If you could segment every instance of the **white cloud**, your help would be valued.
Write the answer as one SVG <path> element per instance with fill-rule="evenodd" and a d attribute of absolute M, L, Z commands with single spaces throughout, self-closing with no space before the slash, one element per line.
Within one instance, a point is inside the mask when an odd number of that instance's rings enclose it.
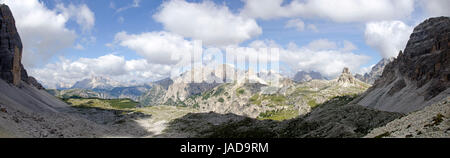
<path fill-rule="evenodd" d="M 283 0 L 245 0 L 245 5 L 241 13 L 241 14 L 249 17 L 267 19 L 271 19 L 281 17 L 294 17 L 317 18 L 323 18 L 330 19 L 337 22 L 371 21 L 376 20 L 390 20 L 397 19 L 409 16 L 414 10 L 414 0 L 379 0 L 375 1 L 361 0 L 338 0 L 340 1 L 332 0 L 294 0 L 287 4 L 283 5 Z"/>
<path fill-rule="evenodd" d="M 290 66 L 293 70 L 314 71 L 320 72 L 321 74 L 330 78 L 334 78 L 339 75 L 344 67 L 350 68 L 350 70 L 355 71 L 359 70 L 360 66 L 366 63 L 371 58 L 365 55 L 357 54 L 350 52 L 342 52 L 339 48 L 326 50 L 312 50 L 306 47 L 302 47 L 298 48 L 290 46 L 291 48 L 281 50 L 280 57 L 280 61 L 284 62 Z"/>
<path fill-rule="evenodd" d="M 44 63 L 50 58 L 61 50 L 72 46 L 77 36 L 75 32 L 66 27 L 66 22 L 70 19 L 57 11 L 48 9 L 45 5 L 37 0 L 22 0 L 18 1 L 8 0 L 2 0 L 1 3 L 5 3 L 10 7 L 16 21 L 16 25 L 24 46 L 23 59 L 23 64 L 28 68 Z"/>
<path fill-rule="evenodd" d="M 118 12 L 122 12 L 129 9 L 133 8 L 137 8 L 141 6 L 140 5 L 141 0 L 133 0 L 133 3 L 130 4 L 126 6 L 116 9 L 117 14 Z M 112 1 L 110 4 L 110 8 L 115 9 L 115 5 Z"/>
<path fill-rule="evenodd" d="M 307 28 L 313 31 L 314 32 L 319 32 L 319 30 L 316 25 L 312 24 L 308 24 Z"/>
<path fill-rule="evenodd" d="M 132 34 L 130 35 L 125 32 L 120 32 L 115 35 L 115 42 L 121 46 L 126 47 L 136 52 L 140 55 L 144 57 L 148 62 L 153 63 L 167 65 L 175 65 L 183 61 L 188 54 L 193 50 L 193 42 L 186 40 L 182 37 L 178 35 L 172 33 L 161 31 L 163 32 L 150 32 L 138 34 Z"/>
<path fill-rule="evenodd" d="M 413 28 L 400 21 L 383 21 L 379 22 L 371 22 L 366 24 L 365 35 L 365 39 L 367 44 L 377 50 L 383 58 L 397 57 L 399 51 L 404 49 L 413 30 Z"/>
<path fill-rule="evenodd" d="M 217 5 L 210 1 L 204 1 L 201 3 L 190 3 L 183 0 L 171 0 L 163 3 L 160 8 L 159 12 L 153 16 L 155 20 L 163 24 L 165 30 L 190 38 L 197 40 L 201 40 L 205 45 L 219 46 L 236 45 L 242 42 L 250 39 L 261 34 L 262 30 L 258 25 L 254 19 L 245 18 L 232 13 L 225 5 Z"/>
<path fill-rule="evenodd" d="M 170 72 L 170 67 L 165 65 L 153 64 L 148 63 L 145 59 L 129 60 L 125 60 L 124 57 L 110 54 L 96 58 L 80 58 L 74 61 L 62 58 L 57 63 L 49 64 L 42 68 L 38 68 L 30 69 L 30 73 L 41 81 L 47 88 L 55 88 L 61 85 L 66 85 L 71 86 L 76 82 L 91 76 L 104 76 L 123 83 L 128 83 L 132 81 L 140 83 L 144 83 L 167 76 Z"/>
<path fill-rule="evenodd" d="M 448 0 L 421 0 L 420 3 L 423 7 L 428 15 L 431 16 L 450 16 L 450 11 L 449 7 L 450 5 L 450 1 Z"/>
<path fill-rule="evenodd" d="M 357 46 L 356 46 L 352 43 L 350 41 L 344 40 L 343 43 L 343 48 L 341 50 L 345 52 L 350 52 L 354 50 L 358 49 Z"/>
<path fill-rule="evenodd" d="M 58 4 L 57 4 L 56 8 L 60 10 L 63 15 L 68 19 L 72 17 L 74 17 L 78 25 L 79 24 L 81 27 L 83 32 L 89 32 L 93 27 L 95 23 L 95 15 L 89 8 L 86 4 L 83 4 L 76 6 L 72 4 L 71 4 L 66 7 L 64 4 L 60 3 Z"/>
<path fill-rule="evenodd" d="M 296 28 L 296 30 L 300 32 L 304 31 L 305 27 L 305 23 L 300 19 L 293 19 L 291 20 L 290 20 L 286 23 L 285 28 Z"/>
<path fill-rule="evenodd" d="M 254 41 L 246 48 L 253 48 L 257 50 L 248 49 L 247 54 L 250 55 L 256 56 L 257 53 L 261 53 L 258 48 L 278 48 L 280 52 L 280 56 L 279 61 L 289 66 L 294 71 L 302 70 L 307 71 L 316 71 L 327 77 L 333 78 L 339 75 L 344 67 L 348 67 L 355 72 L 360 71 L 360 66 L 367 63 L 370 59 L 370 57 L 365 55 L 357 54 L 351 51 L 357 49 L 355 48 L 349 49 L 351 42 L 347 41 L 337 43 L 330 41 L 327 39 L 321 39 L 310 42 L 308 45 L 300 47 L 293 43 L 291 43 L 285 48 L 280 46 L 273 41 Z M 265 59 L 269 61 L 273 59 Z"/>
<path fill-rule="evenodd" d="M 123 16 L 121 16 L 116 20 L 121 24 L 123 24 L 125 20 Z"/>
<path fill-rule="evenodd" d="M 66 25 L 70 18 L 75 18 L 76 21 L 85 31 L 93 27 L 95 21 L 93 14 L 85 4 L 77 6 L 69 5 L 69 7 L 64 10 L 56 8 L 52 10 L 46 7 L 44 3 L 37 0 L 0 0 L 1 3 L 5 3 L 10 7 L 16 21 L 16 26 L 22 40 L 24 46 L 23 59 L 23 63 L 26 68 L 35 67 L 47 62 L 50 58 L 59 53 L 66 48 L 72 48 L 77 36 L 76 32 L 66 27 Z M 78 13 L 72 13 L 71 9 L 79 7 Z M 57 4 L 57 6 L 65 6 L 61 4 Z"/>
<path fill-rule="evenodd" d="M 74 47 L 75 49 L 80 50 L 84 50 L 85 49 L 84 46 L 79 43 L 77 43 Z"/>
<path fill-rule="evenodd" d="M 357 73 L 363 75 L 370 72 L 375 65 L 376 64 L 374 64 L 367 67 L 363 67 L 359 69 L 361 70 L 357 71 Z"/>

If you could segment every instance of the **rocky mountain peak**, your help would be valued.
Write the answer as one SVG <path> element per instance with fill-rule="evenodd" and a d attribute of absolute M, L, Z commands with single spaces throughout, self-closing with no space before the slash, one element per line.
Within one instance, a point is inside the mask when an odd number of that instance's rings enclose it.
<path fill-rule="evenodd" d="M 23 46 L 19 35 L 16 28 L 14 18 L 10 9 L 7 5 L 0 4 L 0 78 L 16 86 L 20 86 L 23 80 L 26 83 L 33 85 L 39 89 L 43 89 L 42 85 L 38 83 L 36 79 L 29 77 L 21 62 Z"/>
<path fill-rule="evenodd" d="M 350 68 L 345 67 L 342 72 L 342 73 L 337 80 L 338 83 L 347 84 L 355 84 L 356 82 L 356 80 L 352 75 L 349 69 Z"/>
<path fill-rule="evenodd" d="M 349 70 L 349 68 L 345 67 L 344 68 L 342 74 L 351 74 Z"/>

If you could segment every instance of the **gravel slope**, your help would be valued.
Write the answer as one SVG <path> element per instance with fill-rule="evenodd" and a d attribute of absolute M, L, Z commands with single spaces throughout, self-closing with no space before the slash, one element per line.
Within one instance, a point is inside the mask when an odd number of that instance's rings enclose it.
<path fill-rule="evenodd" d="M 369 138 L 379 137 L 394 138 L 450 138 L 450 97 L 447 98 L 438 103 L 431 106 L 427 107 L 422 110 L 415 112 L 411 113 L 404 117 L 393 121 L 382 127 L 372 130 L 369 134 L 364 137 Z"/>

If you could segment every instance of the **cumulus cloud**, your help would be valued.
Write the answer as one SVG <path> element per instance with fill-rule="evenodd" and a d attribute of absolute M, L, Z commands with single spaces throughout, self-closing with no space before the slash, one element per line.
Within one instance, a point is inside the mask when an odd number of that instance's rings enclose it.
<path fill-rule="evenodd" d="M 350 52 L 354 50 L 358 49 L 356 45 L 355 46 L 352 42 L 345 40 L 343 42 L 343 46 L 341 50 L 345 52 Z"/>
<path fill-rule="evenodd" d="M 280 55 L 278 61 L 273 61 L 273 59 L 262 59 L 263 61 L 280 62 L 289 66 L 293 71 L 297 71 L 301 70 L 306 71 L 316 71 L 327 77 L 333 78 L 339 75 L 344 67 L 349 67 L 352 71 L 357 72 L 360 70 L 360 66 L 366 64 L 370 60 L 369 56 L 359 54 L 351 52 L 357 48 L 349 46 L 350 45 L 355 46 L 348 41 L 338 42 L 338 43 L 330 41 L 327 39 L 320 39 L 311 42 L 304 46 L 299 46 L 291 42 L 287 47 L 283 47 L 270 40 L 262 41 L 258 40 L 254 41 L 245 48 L 246 51 L 240 51 L 239 54 L 245 54 L 251 56 L 259 56 L 257 55 L 263 53 L 260 48 L 274 48 L 278 49 Z"/>
<path fill-rule="evenodd" d="M 161 31 L 163 32 L 149 32 L 138 34 L 129 34 L 125 32 L 120 32 L 115 35 L 115 43 L 117 43 L 121 46 L 126 47 L 136 52 L 140 55 L 144 57 L 148 62 L 166 65 L 175 65 L 179 63 L 192 51 L 193 47 L 193 42 L 186 40 L 181 36 L 172 33 Z"/>
<path fill-rule="evenodd" d="M 116 9 L 116 8 L 116 6 L 114 2 L 110 2 L 110 3 L 109 7 L 116 10 L 117 13 L 122 12 L 129 9 L 133 8 L 137 8 L 141 6 L 140 5 L 141 0 L 132 0 L 134 1 L 130 4 L 126 6 L 118 8 Z"/>
<path fill-rule="evenodd" d="M 308 24 L 307 28 L 313 31 L 314 32 L 319 32 L 319 30 L 316 25 L 312 24 Z"/>
<path fill-rule="evenodd" d="M 448 6 L 450 6 L 450 1 L 448 0 L 422 0 L 420 3 L 421 5 L 429 16 L 450 16 L 450 10 Z"/>
<path fill-rule="evenodd" d="M 91 76 L 105 76 L 123 83 L 128 83 L 132 81 L 140 83 L 145 83 L 155 79 L 159 79 L 166 76 L 170 73 L 170 67 L 168 66 L 157 64 L 150 64 L 145 59 L 127 60 L 122 56 L 117 56 L 112 54 L 108 54 L 97 58 L 80 58 L 76 60 L 69 60 L 61 57 L 59 62 L 45 65 L 43 68 L 38 68 L 30 69 L 30 73 L 41 81 L 47 88 L 55 88 L 63 86 L 71 86 L 76 82 Z"/>
<path fill-rule="evenodd" d="M 344 45 L 334 43 L 326 39 L 320 39 L 312 42 L 306 46 L 300 47 L 292 43 L 285 49 L 281 49 L 280 54 L 280 61 L 285 63 L 290 66 L 293 70 L 314 71 L 320 72 L 321 74 L 330 78 L 333 78 L 340 74 L 344 67 L 348 67 L 351 69 L 349 70 L 358 71 L 361 65 L 366 64 L 370 59 L 370 57 L 365 55 L 358 54 L 351 51 L 357 48 L 348 49 L 349 42 L 344 40 Z M 321 43 L 326 44 L 318 48 L 315 43 Z"/>
<path fill-rule="evenodd" d="M 81 5 L 77 6 L 71 5 L 63 10 L 57 8 L 52 10 L 48 8 L 41 2 L 37 0 L 0 0 L 0 3 L 5 3 L 10 7 L 16 21 L 16 26 L 21 37 L 24 47 L 23 58 L 23 62 L 26 68 L 38 66 L 46 62 L 56 54 L 61 53 L 61 50 L 68 48 L 72 48 L 77 36 L 76 32 L 66 27 L 66 25 L 70 18 L 75 18 L 76 22 L 84 29 L 89 29 L 93 27 L 95 19 L 93 18 L 92 13 L 86 5 Z M 80 8 L 79 13 L 72 13 L 70 8 Z M 59 6 L 65 6 L 61 4 L 56 4 Z"/>
<path fill-rule="evenodd" d="M 73 17 L 77 23 L 78 24 L 81 26 L 83 32 L 87 32 L 91 30 L 93 27 L 95 23 L 95 16 L 94 14 L 89 8 L 86 4 L 82 4 L 77 6 L 72 4 L 71 4 L 66 7 L 64 4 L 60 3 L 61 4 L 57 4 L 56 8 L 59 9 L 62 14 L 68 19 Z"/>
<path fill-rule="evenodd" d="M 365 39 L 367 44 L 377 50 L 383 58 L 395 57 L 398 55 L 399 51 L 404 49 L 413 30 L 413 28 L 400 21 L 382 21 L 380 22 L 371 22 L 366 24 L 365 35 Z"/>
<path fill-rule="evenodd" d="M 332 0 L 294 0 L 284 5 L 283 0 L 245 0 L 245 5 L 242 10 L 241 14 L 249 17 L 266 19 L 270 19 L 282 17 L 294 17 L 317 18 L 324 18 L 339 22 L 369 21 L 378 20 L 391 20 L 405 17 L 411 14 L 414 10 L 414 0 L 379 0 L 375 1 L 359 0 L 338 0 L 340 1 Z"/>
<path fill-rule="evenodd" d="M 155 20 L 163 24 L 165 30 L 190 38 L 197 40 L 201 40 L 205 45 L 218 46 L 236 45 L 257 36 L 261 34 L 262 30 L 253 18 L 245 18 L 233 13 L 224 5 L 217 5 L 210 1 L 204 1 L 201 3 L 190 3 L 183 0 L 171 0 L 163 3 L 160 8 L 159 12 L 153 16 Z"/>
<path fill-rule="evenodd" d="M 298 31 L 300 32 L 304 31 L 305 27 L 305 23 L 302 20 L 298 19 L 291 19 L 293 20 L 289 20 L 286 24 L 285 27 L 288 28 L 294 28 Z"/>
<path fill-rule="evenodd" d="M 372 65 L 365 67 L 361 67 L 359 71 L 357 71 L 357 73 L 363 75 L 370 72 L 375 65 L 374 63 L 373 65 Z"/>

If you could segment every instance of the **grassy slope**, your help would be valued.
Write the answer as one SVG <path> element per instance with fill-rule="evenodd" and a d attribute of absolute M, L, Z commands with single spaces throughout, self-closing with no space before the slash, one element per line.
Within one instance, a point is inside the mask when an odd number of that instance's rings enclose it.
<path fill-rule="evenodd" d="M 107 99 L 89 98 L 72 98 L 68 99 L 63 99 L 65 102 L 73 106 L 78 107 L 94 107 L 108 109 L 131 109 L 136 107 L 139 103 L 131 100 L 129 99 Z"/>

